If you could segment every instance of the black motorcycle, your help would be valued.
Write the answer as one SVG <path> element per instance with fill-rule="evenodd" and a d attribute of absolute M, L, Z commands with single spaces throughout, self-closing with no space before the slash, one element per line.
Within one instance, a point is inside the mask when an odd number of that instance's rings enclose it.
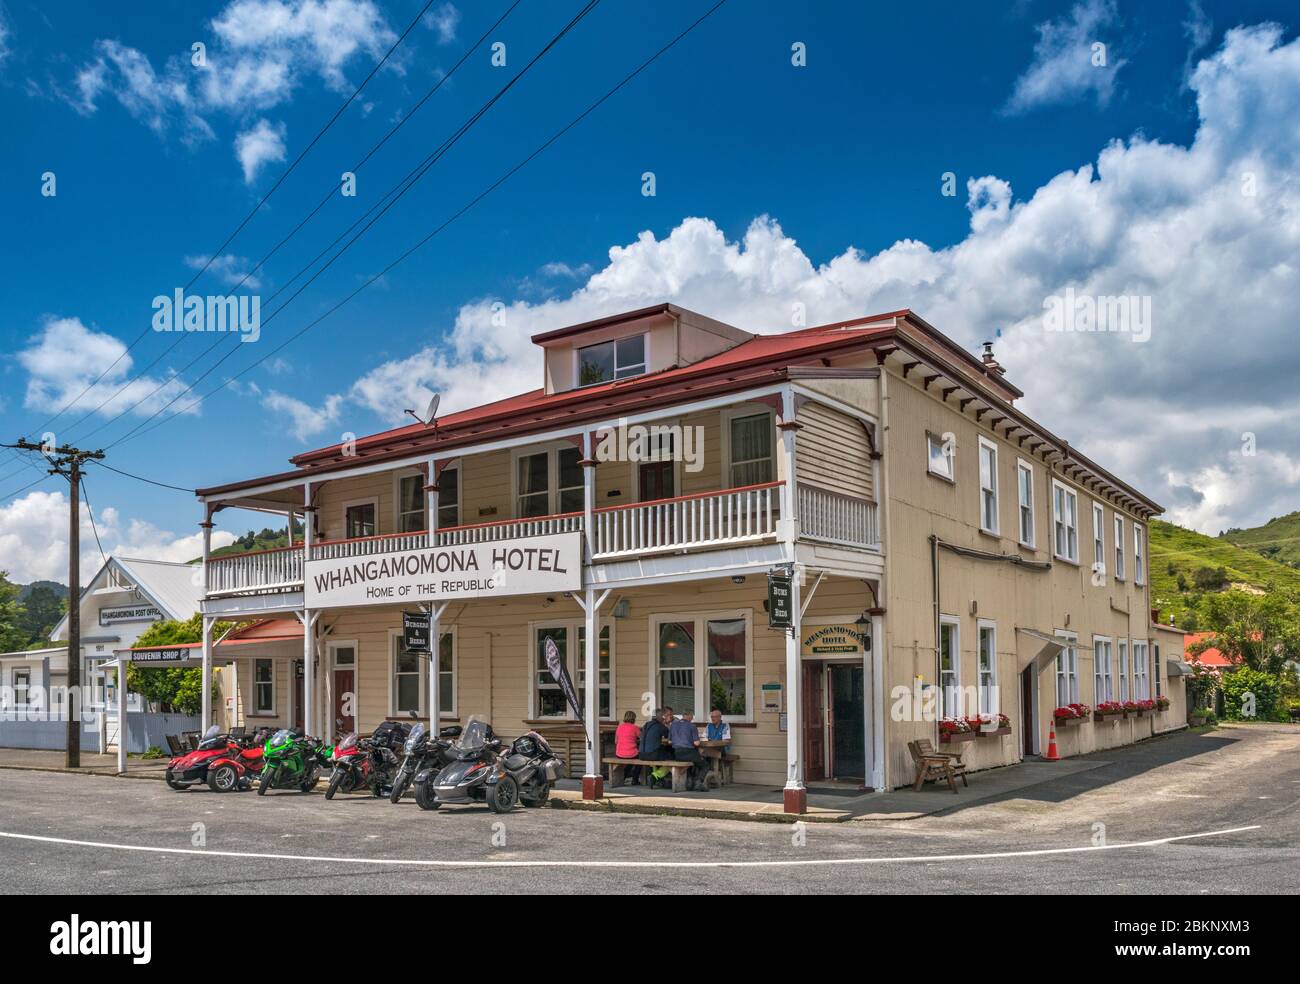
<path fill-rule="evenodd" d="M 494 813 L 509 813 L 519 801 L 530 807 L 541 806 L 548 800 L 551 788 L 565 767 L 541 735 L 532 731 L 515 740 L 508 752 L 501 752 L 502 742 L 493 735 L 490 724 L 480 718 L 471 717 L 460 739 L 454 744 L 455 760 L 436 774 L 431 769 L 418 773 L 415 780 L 416 802 L 422 809 L 433 810 L 444 804 L 464 804 L 484 801 Z"/>
<path fill-rule="evenodd" d="M 375 797 L 388 795 L 399 768 L 399 754 L 408 736 L 407 726 L 397 722 L 386 721 L 381 723 L 368 739 L 359 739 L 355 731 L 343 737 L 333 749 L 333 769 L 325 796 L 327 800 L 332 799 L 336 792 L 349 792 L 359 789 L 367 789 Z"/>
<path fill-rule="evenodd" d="M 404 744 L 404 758 L 393 781 L 390 802 L 397 804 L 419 772 L 426 770 L 438 771 L 454 760 L 453 741 L 463 733 L 459 725 L 443 727 L 436 739 L 426 730 L 424 724 L 416 724 Z"/>

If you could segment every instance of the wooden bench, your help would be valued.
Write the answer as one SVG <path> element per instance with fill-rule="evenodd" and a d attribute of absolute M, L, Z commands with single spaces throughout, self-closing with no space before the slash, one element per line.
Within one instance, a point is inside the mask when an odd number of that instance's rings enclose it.
<path fill-rule="evenodd" d="M 961 760 L 961 755 L 937 752 L 929 739 L 920 739 L 908 743 L 908 748 L 916 767 L 916 777 L 913 790 L 920 791 L 925 781 L 945 779 L 954 794 L 959 793 L 954 779 L 959 775 L 964 786 L 968 786 L 965 770 L 966 766 Z"/>
<path fill-rule="evenodd" d="M 188 750 L 182 743 L 179 737 L 174 735 L 165 735 L 165 740 L 173 757 L 178 757 L 186 754 Z"/>
<path fill-rule="evenodd" d="M 642 766 L 647 770 L 662 767 L 672 770 L 672 792 L 686 791 L 686 774 L 694 763 L 688 761 L 627 759 L 615 757 L 602 758 L 602 763 L 609 766 L 610 788 L 616 788 L 624 785 L 624 770 L 626 766 Z"/>

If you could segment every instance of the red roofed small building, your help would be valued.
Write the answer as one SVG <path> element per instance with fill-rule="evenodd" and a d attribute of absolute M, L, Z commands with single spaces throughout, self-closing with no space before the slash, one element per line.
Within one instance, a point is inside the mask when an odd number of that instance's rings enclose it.
<path fill-rule="evenodd" d="M 204 558 L 206 619 L 298 618 L 307 628 L 295 666 L 307 731 L 328 732 L 347 706 L 366 732 L 382 721 L 489 715 L 499 735 L 538 729 L 560 746 L 588 796 L 602 796 L 602 746 L 624 713 L 669 705 L 703 723 L 716 708 L 730 726 L 736 780 L 785 788 L 786 809 L 803 813 L 808 783 L 835 782 L 882 790 L 914 781 L 908 742 L 960 743 L 971 770 L 1012 763 L 1043 752 L 1058 706 L 1111 700 L 1152 701 L 1170 686 L 1149 619 L 1146 524 L 1162 507 L 1016 408 L 1021 395 L 991 353 L 971 354 L 909 309 L 781 333 L 759 334 L 668 303 L 533 334 L 542 385 L 528 392 L 296 455 L 285 471 L 199 488 L 205 540 L 224 509 L 249 509 L 306 519 L 304 542 L 271 551 Z M 1148 709 L 1058 727 L 1058 747 L 1065 756 L 1130 743 L 1179 722 Z M 402 613 L 429 612 L 436 656 L 408 649 Z M 951 735 L 954 720 L 983 714 L 991 726 Z M 242 706 L 256 676 L 239 670 Z"/>
<path fill-rule="evenodd" d="M 1217 648 L 1209 647 L 1198 654 L 1192 652 L 1193 645 L 1214 636 L 1213 632 L 1185 633 L 1184 640 L 1184 646 L 1187 653 L 1187 662 L 1197 664 L 1217 677 L 1226 669 L 1230 669 L 1236 665 Z"/>

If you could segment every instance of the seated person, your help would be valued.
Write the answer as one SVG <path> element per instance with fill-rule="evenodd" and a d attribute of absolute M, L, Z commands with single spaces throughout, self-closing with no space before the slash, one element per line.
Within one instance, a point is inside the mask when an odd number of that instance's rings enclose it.
<path fill-rule="evenodd" d="M 709 741 L 731 741 L 731 734 L 729 724 L 723 721 L 720 709 L 714 708 L 710 713 L 710 723 L 706 726 L 705 739 Z M 726 745 L 722 749 L 723 754 L 730 754 L 730 746 Z"/>
<path fill-rule="evenodd" d="M 671 722 L 670 734 L 673 756 L 677 761 L 687 761 L 693 763 L 687 777 L 687 789 L 692 790 L 698 786 L 703 789 L 705 775 L 708 770 L 708 766 L 698 749 L 699 733 L 693 722 L 693 712 L 687 711 L 678 719 Z"/>
<path fill-rule="evenodd" d="M 635 759 L 639 757 L 642 731 L 635 723 L 636 714 L 630 710 L 624 714 L 622 723 L 615 730 L 615 753 L 618 758 Z M 625 766 L 625 781 L 632 785 L 640 785 L 641 766 L 637 765 Z"/>
<path fill-rule="evenodd" d="M 672 719 L 672 707 L 655 708 L 654 715 L 649 719 L 642 730 L 640 759 L 653 761 L 672 760 L 673 754 L 669 734 L 669 723 Z M 659 785 L 663 785 L 667 779 L 666 770 L 655 769 L 651 771 L 647 785 L 652 789 Z"/>

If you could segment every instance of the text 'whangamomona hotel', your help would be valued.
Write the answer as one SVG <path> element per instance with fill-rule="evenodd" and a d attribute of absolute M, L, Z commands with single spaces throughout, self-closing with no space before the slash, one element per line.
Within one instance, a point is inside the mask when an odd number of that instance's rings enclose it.
<path fill-rule="evenodd" d="M 227 711 L 245 724 L 299 724 L 312 733 L 373 729 L 382 720 L 488 715 L 499 733 L 571 734 L 574 771 L 596 795 L 599 748 L 586 761 L 582 729 L 546 665 L 541 642 L 553 638 L 583 699 L 590 730 L 608 734 L 623 712 L 668 704 L 703 721 L 718 707 L 732 726 L 736 781 L 785 785 L 788 809 L 803 811 L 805 782 L 843 778 L 880 790 L 913 780 L 908 740 L 941 737 L 936 718 L 1003 713 L 1011 724 L 963 744 L 972 769 L 1011 763 L 1044 750 L 1055 707 L 1173 697 L 1171 710 L 1058 728 L 1062 755 L 1135 741 L 1180 720 L 1182 688 L 1172 691 L 1160 653 L 1181 654 L 1180 637 L 1151 624 L 1145 526 L 1160 507 L 1015 409 L 1016 390 L 989 354 L 977 359 L 908 310 L 777 335 L 756 335 L 668 304 L 534 335 L 546 358 L 542 389 L 295 457 L 288 472 L 201 489 L 206 534 L 225 507 L 252 508 L 306 519 L 302 542 L 277 550 L 205 558 L 204 615 L 210 620 L 289 619 L 308 628 L 284 653 L 227 656 L 205 632 L 205 665 L 223 661 L 234 681 Z M 402 614 L 425 608 L 435 614 L 438 666 L 403 649 Z M 769 628 L 767 574 L 794 565 L 793 632 Z"/>

